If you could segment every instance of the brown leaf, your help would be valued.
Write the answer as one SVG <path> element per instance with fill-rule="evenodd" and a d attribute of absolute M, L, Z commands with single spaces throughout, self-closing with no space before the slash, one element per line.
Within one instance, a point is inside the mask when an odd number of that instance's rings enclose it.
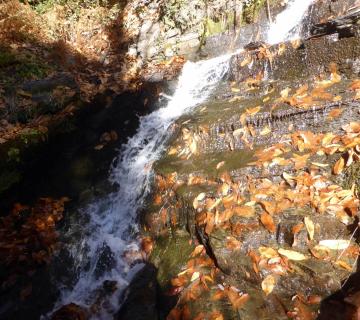
<path fill-rule="evenodd" d="M 276 227 L 274 223 L 273 218 L 267 213 L 265 212 L 261 214 L 260 219 L 265 228 L 269 231 L 273 233 L 276 232 Z"/>

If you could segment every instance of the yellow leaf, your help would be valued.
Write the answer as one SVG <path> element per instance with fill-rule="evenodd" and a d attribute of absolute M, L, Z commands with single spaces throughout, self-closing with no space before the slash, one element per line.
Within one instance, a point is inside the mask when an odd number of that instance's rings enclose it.
<path fill-rule="evenodd" d="M 329 166 L 330 165 L 316 162 L 311 162 L 312 164 L 318 167 L 324 168 Z"/>
<path fill-rule="evenodd" d="M 259 247 L 258 250 L 262 258 L 270 259 L 273 258 L 278 257 L 278 254 L 276 250 L 272 248 L 268 247 Z"/>
<path fill-rule="evenodd" d="M 199 278 L 200 277 L 200 273 L 198 272 L 194 272 L 192 276 L 190 281 L 193 282 Z"/>
<path fill-rule="evenodd" d="M 348 248 L 350 244 L 350 241 L 348 240 L 344 240 L 338 239 L 340 240 L 335 239 L 337 240 L 323 240 L 319 242 L 319 245 L 323 247 L 325 247 L 332 250 L 343 250 Z"/>
<path fill-rule="evenodd" d="M 340 174 L 343 170 L 345 166 L 345 162 L 343 157 L 341 157 L 335 164 L 333 169 L 333 173 L 336 175 Z"/>
<path fill-rule="evenodd" d="M 275 286 L 276 282 L 276 281 L 273 275 L 269 275 L 262 281 L 261 285 L 262 289 L 265 293 L 267 295 L 269 295 L 273 290 Z"/>
<path fill-rule="evenodd" d="M 308 259 L 308 257 L 307 257 L 301 253 L 295 251 L 283 249 L 281 247 L 278 251 L 279 254 L 286 257 L 290 260 L 299 261 Z"/>
<path fill-rule="evenodd" d="M 314 236 L 315 229 L 314 224 L 310 218 L 309 217 L 305 217 L 304 220 L 304 221 L 309 237 L 310 240 L 313 240 Z"/>
<path fill-rule="evenodd" d="M 239 90 L 241 89 L 232 87 L 231 90 L 233 93 L 238 93 L 241 91 Z"/>

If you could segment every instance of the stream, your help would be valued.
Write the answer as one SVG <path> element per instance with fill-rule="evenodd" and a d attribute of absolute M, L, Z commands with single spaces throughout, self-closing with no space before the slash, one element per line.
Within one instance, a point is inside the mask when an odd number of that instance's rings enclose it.
<path fill-rule="evenodd" d="M 234 52 L 212 59 L 203 61 L 186 63 L 179 78 L 176 90 L 172 97 L 168 97 L 167 106 L 155 111 L 148 115 L 141 118 L 139 127 L 136 134 L 119 150 L 119 158 L 111 168 L 110 179 L 111 183 L 118 185 L 119 189 L 106 197 L 98 200 L 81 209 L 81 217 L 68 229 L 67 233 L 62 235 L 62 240 L 73 264 L 69 269 L 75 275 L 74 279 L 55 279 L 57 286 L 62 290 L 60 296 L 54 307 L 54 311 L 67 304 L 74 303 L 86 307 L 92 306 L 97 300 L 104 282 L 116 284 L 116 289 L 114 293 L 108 296 L 94 319 L 110 319 L 119 308 L 121 294 L 138 270 L 142 267 L 141 262 L 132 266 L 124 257 L 127 252 L 135 252 L 139 250 L 137 216 L 138 212 L 143 206 L 151 187 L 153 175 L 151 167 L 154 162 L 159 159 L 163 152 L 167 142 L 172 133 L 172 125 L 182 115 L 189 112 L 211 97 L 212 92 L 227 74 L 231 57 Z M 300 37 L 301 22 L 312 0 L 291 0 L 286 9 L 280 13 L 268 30 L 268 35 L 265 41 L 272 44 Z"/>

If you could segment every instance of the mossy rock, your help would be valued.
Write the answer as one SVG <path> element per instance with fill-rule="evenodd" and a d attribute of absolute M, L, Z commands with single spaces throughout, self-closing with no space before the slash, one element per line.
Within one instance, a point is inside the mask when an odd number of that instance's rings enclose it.
<path fill-rule="evenodd" d="M 174 235 L 164 236 L 157 238 L 155 242 L 155 246 L 150 258 L 150 262 L 154 264 L 158 269 L 157 279 L 160 286 L 163 290 L 166 290 L 170 279 L 178 274 L 188 261 L 189 256 L 193 250 L 195 246 L 189 244 L 191 239 L 189 234 L 187 232 L 178 230 L 180 231 L 176 231 Z"/>

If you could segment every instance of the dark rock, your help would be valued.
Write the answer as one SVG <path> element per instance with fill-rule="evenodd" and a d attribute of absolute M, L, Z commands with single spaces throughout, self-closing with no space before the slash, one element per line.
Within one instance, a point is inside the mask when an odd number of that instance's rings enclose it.
<path fill-rule="evenodd" d="M 121 309 L 115 317 L 118 320 L 155 320 L 159 319 L 159 315 L 157 305 L 157 301 L 158 287 L 156 278 L 157 276 L 157 270 L 152 264 L 146 264 L 142 270 L 138 272 L 123 295 L 124 302 Z"/>
<path fill-rule="evenodd" d="M 84 309 L 78 305 L 73 303 L 72 303 L 62 307 L 54 313 L 51 319 L 54 320 L 84 320 L 89 319 L 89 313 Z"/>
<path fill-rule="evenodd" d="M 344 16 L 329 20 L 327 22 L 314 25 L 310 30 L 311 37 L 317 37 L 331 34 L 338 33 L 340 38 L 345 37 L 349 37 L 353 36 L 357 33 L 359 29 L 360 11 L 360 7 L 353 9 L 349 14 Z"/>

